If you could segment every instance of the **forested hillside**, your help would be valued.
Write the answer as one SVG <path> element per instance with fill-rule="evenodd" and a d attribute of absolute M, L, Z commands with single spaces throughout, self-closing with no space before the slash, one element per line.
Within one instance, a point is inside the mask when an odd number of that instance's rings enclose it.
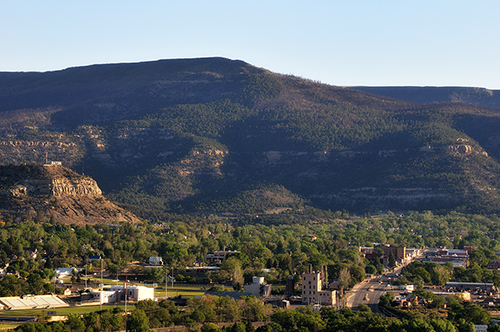
<path fill-rule="evenodd" d="M 375 94 L 383 96 L 405 100 L 413 102 L 422 103 L 451 102 L 460 102 L 474 104 L 483 106 L 500 108 L 500 91 L 483 88 L 473 87 L 392 87 L 377 87 L 357 86 L 351 88 L 353 89 Z"/>
<path fill-rule="evenodd" d="M 418 104 L 274 73 L 242 62 L 220 58 L 207 58 L 90 66 L 43 73 L 0 73 L 0 162 L 4 164 L 21 163 L 43 163 L 46 158 L 59 161 L 76 171 L 93 177 L 106 195 L 144 218 L 161 219 L 173 212 L 196 212 L 226 214 L 253 213 L 257 214 L 300 211 L 309 206 L 335 211 L 372 212 L 382 210 L 456 210 L 482 213 L 499 211 L 500 109 L 458 102 L 448 103 Z"/>

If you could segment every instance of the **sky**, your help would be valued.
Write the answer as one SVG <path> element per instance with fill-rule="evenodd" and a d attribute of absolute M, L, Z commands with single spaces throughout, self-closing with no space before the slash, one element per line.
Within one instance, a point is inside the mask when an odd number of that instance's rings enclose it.
<path fill-rule="evenodd" d="M 274 0 L 230 1 L 206 0 L 147 0 L 139 1 L 87 0 L 75 1 L 0 0 L 0 71 L 49 71 L 92 64 L 134 62 L 163 59 L 208 57 L 217 56 L 241 60 L 277 73 L 293 75 L 338 86 L 471 86 L 500 90 L 500 1 L 424 0 L 416 1 L 356 0 L 288 1 Z"/>

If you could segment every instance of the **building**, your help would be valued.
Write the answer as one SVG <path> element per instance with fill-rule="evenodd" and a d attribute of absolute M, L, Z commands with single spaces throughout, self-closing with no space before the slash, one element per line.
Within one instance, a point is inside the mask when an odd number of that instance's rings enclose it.
<path fill-rule="evenodd" d="M 485 267 L 489 270 L 500 270 L 500 260 L 498 259 L 493 259 L 495 260 L 490 260 L 487 266 Z"/>
<path fill-rule="evenodd" d="M 82 268 L 77 268 L 71 267 L 73 268 L 59 268 L 54 270 L 56 273 L 56 278 L 59 279 L 70 277 L 73 275 L 73 271 L 76 274 L 82 270 Z"/>
<path fill-rule="evenodd" d="M 443 248 L 445 249 L 440 249 L 435 252 L 434 256 L 430 258 L 430 261 L 439 264 L 444 264 L 449 262 L 455 267 L 461 266 L 466 267 L 469 265 L 469 256 L 467 250 L 449 249 Z"/>
<path fill-rule="evenodd" d="M 361 254 L 366 258 L 370 260 L 377 258 L 383 259 L 382 257 L 388 258 L 392 252 L 397 262 L 401 263 L 406 261 L 410 261 L 421 254 L 421 249 L 416 248 L 396 247 L 392 247 L 388 245 L 376 245 L 375 247 L 371 247 L 359 246 L 358 248 Z M 383 251 L 383 255 L 381 252 L 377 253 L 375 252 L 375 248 L 379 248 Z M 388 263 L 384 263 L 385 267 Z"/>
<path fill-rule="evenodd" d="M 472 291 L 476 290 L 484 292 L 491 292 L 496 291 L 496 289 L 493 283 L 484 283 L 462 282 L 447 282 L 445 285 L 445 289 L 447 290 L 464 291 Z"/>
<path fill-rule="evenodd" d="M 406 258 L 409 260 L 411 260 L 421 255 L 422 254 L 422 250 L 419 248 L 406 248 Z"/>
<path fill-rule="evenodd" d="M 190 267 L 186 267 L 185 274 L 185 276 L 189 276 L 195 278 L 196 281 L 200 281 L 200 282 L 207 278 L 212 278 L 213 274 L 217 273 L 220 269 L 220 267 L 216 266 L 194 266 Z"/>
<path fill-rule="evenodd" d="M 93 255 L 88 257 L 89 263 L 91 263 L 96 260 L 101 260 L 102 256 L 101 258 L 101 255 Z"/>
<path fill-rule="evenodd" d="M 383 245 L 383 246 L 378 247 L 381 248 L 384 252 L 384 254 L 388 257 L 390 257 L 391 252 L 392 253 L 396 259 L 404 261 L 406 257 L 406 247 L 395 247 Z"/>
<path fill-rule="evenodd" d="M 374 247 L 370 247 L 360 246 L 358 248 L 361 254 L 365 255 L 370 254 L 372 254 L 374 251 Z"/>
<path fill-rule="evenodd" d="M 69 307 L 69 305 L 57 296 L 49 295 L 27 295 L 20 297 L 0 297 L 0 303 L 3 308 L 9 310 L 41 309 L 58 308 L 65 307 Z"/>
<path fill-rule="evenodd" d="M 163 266 L 163 262 L 162 257 L 149 257 L 149 265 L 154 266 Z"/>
<path fill-rule="evenodd" d="M 323 284 L 327 282 L 327 280 L 323 280 L 321 272 L 316 272 L 311 272 L 302 274 L 302 304 L 309 304 L 332 305 L 336 305 L 336 291 L 323 290 Z"/>
<path fill-rule="evenodd" d="M 264 280 L 264 277 L 253 277 L 253 281 L 252 284 L 246 285 L 243 286 L 244 290 L 249 293 L 257 297 L 266 297 L 270 295 L 271 289 L 271 285 L 267 285 Z"/>
<path fill-rule="evenodd" d="M 205 257 L 208 263 L 220 263 L 232 254 L 239 253 L 239 251 L 230 251 L 232 250 L 226 251 L 225 249 L 222 251 L 215 251 L 211 254 L 207 254 Z"/>
<path fill-rule="evenodd" d="M 125 301 L 125 286 L 114 286 L 110 288 L 102 291 L 98 290 L 95 290 L 89 293 L 83 293 L 81 297 L 82 297 L 82 301 L 98 302 L 105 303 L 114 303 L 122 301 Z M 154 288 L 151 288 L 143 286 L 127 286 L 126 289 L 127 297 L 127 301 L 136 302 L 150 299 L 154 301 Z"/>

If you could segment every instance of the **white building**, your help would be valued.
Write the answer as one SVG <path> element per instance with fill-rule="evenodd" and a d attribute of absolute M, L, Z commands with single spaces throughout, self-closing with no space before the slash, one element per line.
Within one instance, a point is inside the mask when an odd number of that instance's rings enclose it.
<path fill-rule="evenodd" d="M 87 299 L 94 302 L 109 303 L 113 303 L 121 301 L 125 301 L 125 290 L 124 286 L 114 286 L 110 288 L 102 291 L 96 290 L 92 291 L 88 296 L 87 294 Z M 154 288 L 151 288 L 143 286 L 127 286 L 126 290 L 127 294 L 127 301 L 136 302 L 149 299 L 154 300 Z M 86 295 L 83 293 L 82 297 Z"/>
<path fill-rule="evenodd" d="M 332 305 L 336 305 L 336 291 L 323 290 L 322 287 L 323 283 L 328 281 L 323 280 L 321 273 L 312 271 L 314 272 L 304 273 L 302 276 L 302 304 L 309 304 Z"/>
<path fill-rule="evenodd" d="M 266 297 L 270 295 L 271 289 L 271 285 L 267 285 L 264 281 L 264 277 L 253 277 L 253 283 L 248 285 L 244 285 L 243 287 L 245 291 L 257 297 Z"/>
<path fill-rule="evenodd" d="M 75 273 L 80 271 L 83 269 L 81 268 L 77 268 L 72 267 L 68 268 L 59 268 L 54 270 L 56 273 L 56 278 L 59 279 L 63 278 L 70 277 L 73 275 L 73 270 L 75 270 Z"/>
<path fill-rule="evenodd" d="M 162 266 L 163 264 L 162 257 L 149 257 L 149 265 L 156 266 Z"/>

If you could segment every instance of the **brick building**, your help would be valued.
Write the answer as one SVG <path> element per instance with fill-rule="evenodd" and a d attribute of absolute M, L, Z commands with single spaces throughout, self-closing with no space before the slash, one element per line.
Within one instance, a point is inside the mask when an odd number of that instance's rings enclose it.
<path fill-rule="evenodd" d="M 302 276 L 302 304 L 309 304 L 332 305 L 336 305 L 336 291 L 323 290 L 323 284 L 327 282 L 327 280 L 323 280 L 321 273 L 312 271 L 314 272 L 304 273 Z"/>

